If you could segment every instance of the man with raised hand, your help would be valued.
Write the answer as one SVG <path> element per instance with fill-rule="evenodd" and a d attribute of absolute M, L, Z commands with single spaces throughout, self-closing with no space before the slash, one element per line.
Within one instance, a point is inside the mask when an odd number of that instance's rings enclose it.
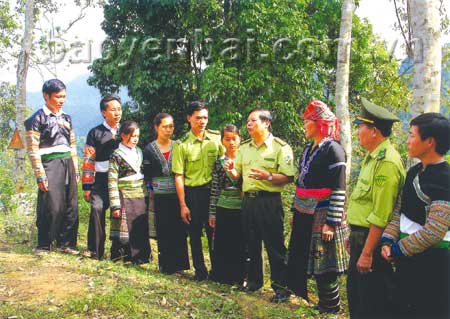
<path fill-rule="evenodd" d="M 275 303 L 286 302 L 290 294 L 287 288 L 287 275 L 286 248 L 284 242 L 284 213 L 281 198 L 281 193 L 285 185 L 293 181 L 295 170 L 293 162 L 293 153 L 291 147 L 284 141 L 272 135 L 270 128 L 272 117 L 269 111 L 258 107 L 250 112 L 247 119 L 247 129 L 252 139 L 243 142 L 237 154 L 235 163 L 230 161 L 226 163 L 226 168 L 235 180 L 242 176 L 244 197 L 242 210 L 244 231 L 248 250 L 249 262 L 247 283 L 244 289 L 249 292 L 258 291 L 263 285 L 262 243 L 264 242 L 269 259 L 272 285 L 275 294 L 270 300 Z"/>

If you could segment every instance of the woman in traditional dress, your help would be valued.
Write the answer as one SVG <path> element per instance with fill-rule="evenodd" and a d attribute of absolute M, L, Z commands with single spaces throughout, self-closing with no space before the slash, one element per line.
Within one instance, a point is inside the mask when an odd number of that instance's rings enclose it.
<path fill-rule="evenodd" d="M 137 264 L 148 263 L 150 258 L 150 252 L 147 205 L 146 200 L 147 193 L 144 182 L 144 176 L 142 172 L 143 155 L 141 150 L 137 146 L 140 132 L 138 124 L 132 121 L 127 121 L 121 125 L 119 134 L 121 138 L 121 142 L 116 150 L 112 154 L 109 165 L 108 178 L 108 185 L 110 202 L 111 220 L 111 228 L 110 237 L 112 241 L 111 254 L 111 260 L 117 260 L 122 259 Z"/>
<path fill-rule="evenodd" d="M 214 230 L 213 252 L 212 269 L 210 278 L 215 281 L 227 284 L 242 284 L 245 276 L 245 254 L 243 232 L 241 218 L 241 214 L 242 198 L 241 194 L 242 180 L 236 181 L 228 176 L 224 168 L 224 163 L 229 160 L 234 160 L 241 140 L 237 126 L 229 124 L 224 127 L 221 132 L 222 143 L 226 150 L 225 154 L 217 159 L 214 166 L 212 174 L 213 176 L 211 190 L 209 224 Z"/>
<path fill-rule="evenodd" d="M 344 212 L 346 181 L 345 166 L 346 158 L 344 149 L 339 143 L 339 130 L 338 121 L 327 105 L 320 101 L 316 100 L 310 102 L 303 115 L 306 138 L 314 140 L 305 149 L 299 164 L 299 173 L 293 205 L 293 219 L 288 258 L 288 278 L 289 288 L 297 295 L 308 300 L 307 279 L 312 274 L 316 280 L 319 298 L 319 302 L 316 308 L 322 313 L 333 313 L 339 311 L 340 307 L 338 276 L 347 269 L 349 258 L 344 242 L 348 237 L 348 231 Z"/>
<path fill-rule="evenodd" d="M 154 205 L 159 268 L 162 273 L 171 274 L 178 271 L 189 269 L 189 262 L 185 227 L 181 220 L 179 204 L 176 193 L 173 173 L 172 172 L 172 152 L 174 143 L 171 139 L 174 131 L 174 122 L 172 116 L 166 113 L 160 113 L 155 116 L 153 124 L 157 135 L 157 139 L 148 144 L 144 150 L 144 173 L 146 182 L 148 183 L 154 194 Z"/>

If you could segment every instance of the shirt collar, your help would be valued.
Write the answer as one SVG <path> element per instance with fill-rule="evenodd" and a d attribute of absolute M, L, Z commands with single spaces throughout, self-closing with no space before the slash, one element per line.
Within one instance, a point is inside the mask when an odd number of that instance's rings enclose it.
<path fill-rule="evenodd" d="M 65 113 L 65 112 L 62 111 L 62 109 L 57 113 L 53 113 L 45 104 L 42 108 L 43 110 L 45 115 L 50 116 L 48 115 L 52 114 L 56 116 L 59 116 Z"/>
<path fill-rule="evenodd" d="M 272 145 L 274 137 L 272 134 L 273 133 L 269 133 L 268 137 L 266 139 L 263 144 L 267 145 L 266 146 L 266 147 L 270 147 Z M 257 147 L 256 144 L 252 138 L 251 144 L 256 147 Z"/>
<path fill-rule="evenodd" d="M 116 135 L 120 127 L 120 124 L 115 128 L 110 127 L 106 121 L 104 120 L 102 124 L 104 125 L 102 126 L 104 126 L 115 135 Z"/>
<path fill-rule="evenodd" d="M 382 149 L 386 149 L 390 144 L 390 140 L 387 138 L 379 144 L 369 155 L 371 156 L 369 157 L 375 158 L 377 157 L 379 153 Z"/>
<path fill-rule="evenodd" d="M 191 129 L 189 132 L 189 136 L 192 140 L 200 142 L 202 141 L 200 140 L 196 137 L 192 131 Z M 204 139 L 210 139 L 209 135 L 208 134 L 207 130 L 205 130 L 204 135 Z"/>
<path fill-rule="evenodd" d="M 127 154 L 133 155 L 137 154 L 136 148 L 133 148 L 133 149 L 126 146 L 121 143 L 119 144 L 119 148 Z"/>

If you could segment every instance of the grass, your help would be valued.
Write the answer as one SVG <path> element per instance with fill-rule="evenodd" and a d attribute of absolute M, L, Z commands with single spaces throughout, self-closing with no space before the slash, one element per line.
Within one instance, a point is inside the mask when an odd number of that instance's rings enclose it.
<path fill-rule="evenodd" d="M 17 229 L 16 233 L 11 232 L 13 219 L 17 219 L 17 224 L 22 225 L 20 214 L 13 216 L 0 213 L 0 318 L 166 318 L 215 318 L 219 319 L 250 318 L 348 318 L 344 282 L 341 289 L 344 309 L 337 315 L 320 315 L 309 305 L 298 298 L 292 297 L 289 303 L 275 305 L 270 303 L 269 299 L 272 294 L 270 287 L 269 270 L 266 257 L 265 284 L 260 292 L 249 294 L 240 291 L 236 288 L 207 281 L 199 283 L 191 280 L 193 274 L 192 269 L 182 274 L 168 275 L 161 274 L 158 270 L 157 261 L 153 260 L 151 264 L 140 266 L 134 266 L 107 260 L 98 261 L 54 253 L 43 256 L 33 256 L 34 239 L 29 240 L 30 235 Z M 89 209 L 89 205 L 83 201 L 80 193 L 80 213 L 79 246 L 81 250 L 85 249 Z M 310 280 L 311 299 L 317 301 L 314 282 Z M 157 255 L 156 242 L 151 240 L 153 257 Z M 287 235 L 290 227 L 289 220 L 290 214 L 286 214 Z M 10 229 L 7 237 L 5 233 L 5 228 Z M 290 199 L 285 196 L 286 206 Z M 109 249 L 109 240 L 105 251 Z"/>

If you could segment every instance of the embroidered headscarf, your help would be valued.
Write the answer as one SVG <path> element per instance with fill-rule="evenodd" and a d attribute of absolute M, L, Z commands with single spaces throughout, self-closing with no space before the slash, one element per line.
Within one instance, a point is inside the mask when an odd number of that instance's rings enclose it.
<path fill-rule="evenodd" d="M 318 100 L 312 100 L 308 105 L 306 109 L 303 114 L 303 118 L 307 120 L 311 120 L 316 122 L 318 130 L 322 135 L 330 137 L 338 141 L 340 140 L 340 134 L 339 121 L 335 115 L 326 104 Z"/>

